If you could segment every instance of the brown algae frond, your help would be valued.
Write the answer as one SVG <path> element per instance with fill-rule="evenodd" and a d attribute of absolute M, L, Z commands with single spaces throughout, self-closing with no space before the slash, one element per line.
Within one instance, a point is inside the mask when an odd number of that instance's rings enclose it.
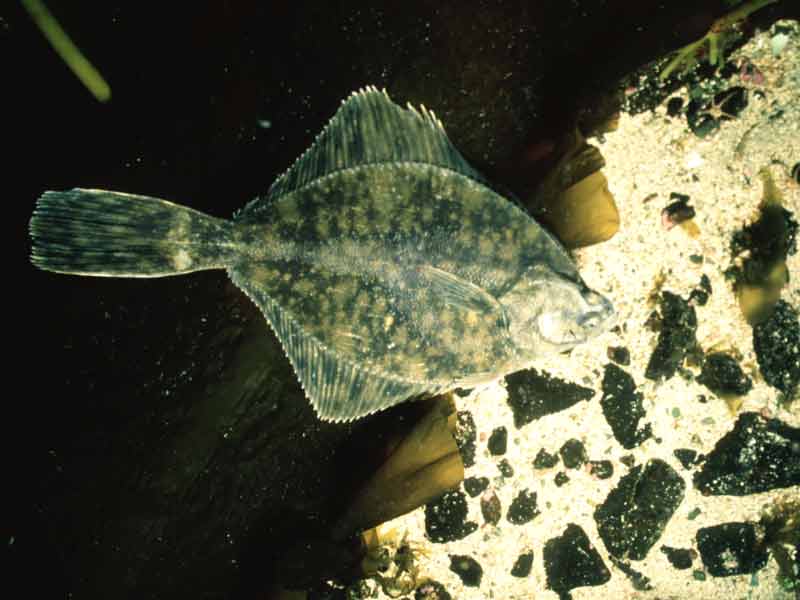
<path fill-rule="evenodd" d="M 763 185 L 763 193 L 758 219 L 734 233 L 731 242 L 731 252 L 734 259 L 733 265 L 726 270 L 726 276 L 731 279 L 743 314 L 750 324 L 758 323 L 766 317 L 780 297 L 781 289 L 790 280 L 785 258 L 796 251 L 796 237 L 798 225 L 791 212 L 782 206 L 782 197 L 768 169 L 764 168 L 760 172 Z"/>

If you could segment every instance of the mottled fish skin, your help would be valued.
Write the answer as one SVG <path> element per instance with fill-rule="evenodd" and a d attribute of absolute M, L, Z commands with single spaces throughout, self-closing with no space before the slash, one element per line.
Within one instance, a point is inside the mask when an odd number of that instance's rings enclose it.
<path fill-rule="evenodd" d="M 457 153 L 432 112 L 398 107 L 384 93 L 369 87 L 347 99 L 306 153 L 272 185 L 266 197 L 252 201 L 229 222 L 163 200 L 100 190 L 47 191 L 40 199 L 31 222 L 32 261 L 41 268 L 58 272 L 104 276 L 156 277 L 214 268 L 226 268 L 233 281 L 258 305 L 280 341 L 319 417 L 336 421 L 353 420 L 419 395 L 488 382 L 524 367 L 547 353 L 567 350 L 610 327 L 614 311 L 606 298 L 586 288 L 565 249 L 526 213 L 499 194 Z"/>
<path fill-rule="evenodd" d="M 264 213 L 265 223 L 239 230 L 241 246 L 249 249 L 230 271 L 235 281 L 247 282 L 276 301 L 322 343 L 338 350 L 343 358 L 415 381 L 450 387 L 465 378 L 495 379 L 499 371 L 520 360 L 518 345 L 510 338 L 506 312 L 499 300 L 536 264 L 558 262 L 562 254 L 554 252 L 546 233 L 518 208 L 482 184 L 460 174 L 416 163 L 367 166 L 345 170 L 316 181 L 302 190 L 278 201 L 272 211 Z M 447 301 L 429 277 L 438 277 L 433 269 L 448 273 L 475 287 L 476 298 L 469 306 Z"/>

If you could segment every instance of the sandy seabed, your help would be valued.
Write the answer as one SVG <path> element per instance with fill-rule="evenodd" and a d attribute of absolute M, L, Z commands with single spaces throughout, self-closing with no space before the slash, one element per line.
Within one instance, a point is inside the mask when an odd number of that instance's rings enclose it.
<path fill-rule="evenodd" d="M 755 575 L 695 578 L 692 572 L 704 568 L 698 556 L 689 570 L 675 570 L 659 547 L 696 548 L 697 529 L 733 521 L 757 521 L 764 507 L 782 497 L 800 494 L 798 487 L 745 496 L 704 496 L 691 485 L 691 475 L 672 454 L 675 448 L 692 448 L 706 455 L 737 420 L 726 403 L 699 384 L 676 376 L 660 384 L 644 378 L 644 371 L 658 336 L 644 325 L 654 307 L 646 301 L 660 276 L 665 289 L 687 298 L 705 273 L 714 289 L 706 306 L 697 306 L 697 339 L 702 347 L 738 352 L 742 367 L 755 384 L 738 411 L 757 411 L 799 428 L 800 402 L 780 407 L 777 392 L 760 377 L 752 342 L 752 330 L 742 316 L 731 286 L 722 273 L 731 265 L 730 242 L 733 233 L 756 218 L 763 191 L 759 170 L 768 166 L 787 209 L 800 216 L 800 187 L 788 173 L 800 156 L 800 28 L 796 22 L 780 22 L 769 31 L 761 32 L 728 58 L 735 62 L 747 59 L 763 73 L 766 81 L 754 87 L 733 76 L 728 84 L 748 87 L 748 105 L 735 119 L 723 120 L 719 129 L 702 139 L 689 131 L 685 117 L 668 117 L 665 102 L 654 111 L 633 116 L 623 113 L 618 129 L 598 145 L 608 164 L 604 170 L 621 215 L 621 230 L 611 241 L 579 251 L 576 256 L 586 283 L 614 300 L 621 333 L 609 332 L 565 356 L 554 357 L 533 366 L 554 376 L 599 390 L 609 346 L 625 346 L 631 353 L 630 372 L 644 396 L 645 418 L 653 426 L 653 436 L 631 451 L 625 450 L 614 438 L 599 405 L 600 391 L 590 400 L 516 430 L 505 390 L 500 383 L 457 400 L 458 409 L 471 411 L 477 427 L 476 463 L 466 470 L 466 476 L 487 476 L 505 512 L 515 496 L 524 488 L 537 492 L 540 515 L 526 525 L 513 525 L 503 517 L 496 526 L 483 523 L 478 499 L 469 499 L 468 520 L 481 523 L 479 530 L 458 541 L 434 544 L 426 538 L 424 507 L 385 525 L 404 532 L 419 553 L 420 578 L 428 577 L 442 583 L 454 599 L 555 599 L 557 594 L 548 589 L 542 554 L 545 541 L 562 535 L 567 525 L 574 522 L 584 530 L 611 572 L 611 581 L 602 586 L 575 588 L 572 593 L 574 600 L 600 598 L 709 598 L 791 600 L 794 593 L 780 589 L 774 559 Z M 687 482 L 685 498 L 645 559 L 630 565 L 651 580 L 652 592 L 635 591 L 629 578 L 614 566 L 598 534 L 593 513 L 627 471 L 618 458 L 632 453 L 638 465 L 656 457 L 669 463 Z M 571 437 L 582 441 L 591 460 L 612 460 L 615 475 L 600 481 L 584 470 L 569 470 L 569 483 L 557 488 L 553 480 L 561 465 L 549 470 L 533 470 L 532 461 L 541 448 L 553 454 Z M 660 215 L 672 192 L 689 195 L 699 233 L 695 238 L 683 227 L 663 228 Z M 509 432 L 507 459 L 517 470 L 512 478 L 503 478 L 485 444 L 492 430 L 503 425 Z M 479 588 L 465 587 L 449 567 L 451 554 L 471 556 L 480 563 L 484 574 Z M 800 307 L 800 253 L 787 260 L 791 281 L 781 297 L 794 307 Z M 531 550 L 535 554 L 531 574 L 525 578 L 511 577 L 510 570 L 520 553 Z M 771 42 L 776 26 L 793 29 L 788 44 L 775 56 Z M 688 103 L 688 91 L 684 88 L 673 93 Z M 704 257 L 700 265 L 690 259 L 690 254 Z M 701 393 L 708 397 L 707 404 L 696 401 Z M 694 519 L 687 517 L 695 508 L 701 512 Z M 781 119 L 769 118 L 782 110 Z"/>

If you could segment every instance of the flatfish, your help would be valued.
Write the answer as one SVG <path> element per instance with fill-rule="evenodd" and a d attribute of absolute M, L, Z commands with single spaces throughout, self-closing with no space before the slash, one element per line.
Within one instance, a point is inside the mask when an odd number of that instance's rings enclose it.
<path fill-rule="evenodd" d="M 216 218 L 166 200 L 105 190 L 46 191 L 39 199 L 30 223 L 33 265 L 49 271 L 90 276 L 161 277 L 208 269 L 225 269 L 233 282 L 257 304 L 281 343 L 306 394 L 321 420 L 351 421 L 414 397 L 491 382 L 549 353 L 568 350 L 610 327 L 614 312 L 608 299 L 586 287 L 564 247 L 513 202 L 501 195 L 456 151 L 435 115 L 424 108 L 401 108 L 383 91 L 370 87 L 351 93 L 309 149 L 273 183 L 266 195 L 250 202 L 230 220 Z"/>

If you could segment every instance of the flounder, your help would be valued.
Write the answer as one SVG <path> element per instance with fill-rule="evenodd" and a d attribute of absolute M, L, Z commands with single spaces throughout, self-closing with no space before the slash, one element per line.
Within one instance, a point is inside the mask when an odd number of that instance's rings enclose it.
<path fill-rule="evenodd" d="M 40 197 L 30 223 L 33 264 L 48 271 L 94 276 L 160 277 L 207 269 L 225 269 L 234 283 L 256 303 L 277 336 L 319 418 L 347 422 L 418 396 L 486 383 L 520 369 L 547 353 L 567 350 L 609 328 L 614 312 L 608 299 L 586 287 L 565 249 L 526 213 L 500 194 L 460 156 L 432 111 L 396 106 L 385 92 L 371 87 L 350 94 L 310 148 L 270 188 L 266 196 L 254 199 L 228 222 L 161 199 L 102 190 L 47 191 Z"/>

